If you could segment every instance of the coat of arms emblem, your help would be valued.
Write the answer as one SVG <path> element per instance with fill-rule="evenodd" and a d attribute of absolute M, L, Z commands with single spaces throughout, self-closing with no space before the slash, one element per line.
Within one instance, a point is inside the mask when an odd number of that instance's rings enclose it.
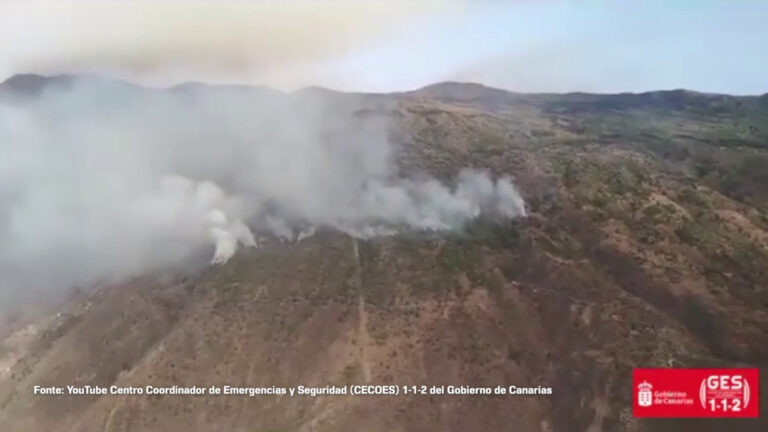
<path fill-rule="evenodd" d="M 638 405 L 642 407 L 647 407 L 652 405 L 652 385 L 646 381 L 644 381 L 638 385 L 638 390 L 637 395 L 638 401 Z"/>

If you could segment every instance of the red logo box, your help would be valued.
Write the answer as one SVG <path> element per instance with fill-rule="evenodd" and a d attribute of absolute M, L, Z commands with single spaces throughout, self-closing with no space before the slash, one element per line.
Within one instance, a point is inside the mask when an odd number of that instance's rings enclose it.
<path fill-rule="evenodd" d="M 646 369 L 634 369 L 634 417 L 736 417 L 757 418 L 759 414 L 759 368 L 702 369 L 662 368 Z"/>

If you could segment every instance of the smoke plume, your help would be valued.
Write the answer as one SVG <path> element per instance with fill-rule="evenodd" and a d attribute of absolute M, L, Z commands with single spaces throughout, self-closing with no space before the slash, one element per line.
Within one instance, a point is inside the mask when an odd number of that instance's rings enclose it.
<path fill-rule="evenodd" d="M 354 97 L 319 97 L 308 94 L 286 94 L 264 89 L 194 85 L 170 90 L 152 90 L 94 77 L 70 80 L 66 86 L 50 86 L 34 97 L 0 98 L 0 200 L 0 294 L 37 293 L 58 287 L 99 283 L 205 259 L 214 263 L 225 263 L 241 246 L 254 247 L 259 235 L 273 235 L 292 242 L 308 237 L 318 228 L 334 229 L 361 238 L 413 230 L 453 230 L 484 213 L 510 217 L 524 215 L 523 202 L 509 179 L 492 180 L 486 173 L 464 170 L 449 186 L 431 178 L 403 178 L 393 160 L 394 148 L 387 138 L 388 122 L 380 117 L 357 117 Z"/>
<path fill-rule="evenodd" d="M 166 0 L 1 0 L 0 8 L 0 78 L 15 73 L 31 71 L 48 74 L 65 73 L 104 73 L 157 84 L 194 80 L 225 82 L 255 82 L 293 88 L 317 83 L 316 69 L 321 63 L 337 59 L 355 50 L 363 50 L 398 32 L 405 24 L 423 17 L 460 9 L 463 2 L 455 0 L 425 0 L 416 2 L 401 0 L 202 0 L 188 1 Z"/>

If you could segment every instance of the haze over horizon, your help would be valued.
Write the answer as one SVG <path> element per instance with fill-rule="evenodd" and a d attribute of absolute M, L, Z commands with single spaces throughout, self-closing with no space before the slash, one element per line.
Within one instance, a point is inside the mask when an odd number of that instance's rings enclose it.
<path fill-rule="evenodd" d="M 736 94 L 762 94 L 768 91 L 768 84 L 761 73 L 768 65 L 762 48 L 768 32 L 760 23 L 768 19 L 768 6 L 765 2 L 712 0 L 671 4 L 655 0 L 642 2 L 498 1 L 432 0 L 417 2 L 367 0 L 349 4 L 333 0 L 276 2 L 271 0 L 186 2 L 130 0 L 121 3 L 91 0 L 55 2 L 6 0 L 0 2 L 0 81 L 19 73 L 92 73 L 113 76 L 155 87 L 191 81 L 264 85 L 288 91 L 315 85 L 345 91 L 382 92 L 405 91 L 444 81 L 473 82 L 519 92 L 636 92 L 683 88 L 702 92 Z"/>

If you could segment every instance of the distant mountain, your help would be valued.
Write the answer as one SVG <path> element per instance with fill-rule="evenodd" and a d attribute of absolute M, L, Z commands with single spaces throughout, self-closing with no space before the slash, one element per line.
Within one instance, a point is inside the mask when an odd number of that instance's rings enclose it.
<path fill-rule="evenodd" d="M 13 93 L 23 95 L 33 96 L 38 95 L 44 88 L 49 86 L 56 87 L 65 87 L 71 84 L 72 76 L 63 75 L 48 77 L 35 74 L 19 74 L 10 77 L 0 84 L 0 91 Z"/>
<path fill-rule="evenodd" d="M 247 93 L 254 96 L 275 97 L 285 96 L 284 92 L 269 87 L 263 86 L 235 85 L 214 85 L 197 82 L 186 82 L 166 88 L 166 90 L 173 93 L 210 93 L 214 92 L 219 93 Z"/>

